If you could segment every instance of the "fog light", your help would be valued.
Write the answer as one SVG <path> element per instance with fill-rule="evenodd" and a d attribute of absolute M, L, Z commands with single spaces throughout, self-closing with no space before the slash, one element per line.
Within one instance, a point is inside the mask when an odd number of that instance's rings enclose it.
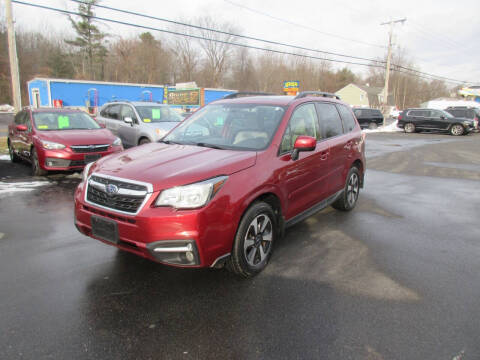
<path fill-rule="evenodd" d="M 147 244 L 147 247 L 151 254 L 157 261 L 168 264 L 192 266 L 200 264 L 197 248 L 194 240 L 167 240 L 163 241 L 158 241 L 154 243 Z"/>

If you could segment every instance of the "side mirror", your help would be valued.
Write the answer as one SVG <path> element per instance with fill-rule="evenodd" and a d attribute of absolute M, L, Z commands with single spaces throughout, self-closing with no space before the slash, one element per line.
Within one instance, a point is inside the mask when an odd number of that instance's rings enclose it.
<path fill-rule="evenodd" d="M 447 118 L 443 115 L 441 115 L 440 118 L 441 119 L 443 120 Z"/>
<path fill-rule="evenodd" d="M 298 136 L 295 142 L 293 151 L 292 152 L 291 157 L 294 161 L 298 159 L 299 155 L 300 152 L 305 151 L 311 151 L 315 150 L 316 146 L 316 139 L 312 137 L 308 136 Z"/>
<path fill-rule="evenodd" d="M 98 123 L 98 125 L 102 128 L 106 128 L 106 124 L 102 123 Z"/>
<path fill-rule="evenodd" d="M 130 117 L 125 117 L 124 120 L 124 122 L 131 125 L 132 127 L 133 125 L 133 119 Z"/>
<path fill-rule="evenodd" d="M 27 126 L 22 124 L 16 126 L 16 130 L 19 131 L 23 132 L 28 130 Z"/>

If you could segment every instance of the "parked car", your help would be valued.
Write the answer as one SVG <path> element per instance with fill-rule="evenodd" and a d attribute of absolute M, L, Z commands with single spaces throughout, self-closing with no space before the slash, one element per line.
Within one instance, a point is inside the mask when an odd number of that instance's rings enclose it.
<path fill-rule="evenodd" d="M 97 122 L 110 130 L 121 139 L 125 147 L 130 147 L 157 141 L 160 139 L 174 127 L 178 125 L 183 119 L 175 110 L 167 105 L 151 102 L 142 102 L 117 101 L 104 104 L 96 118 Z"/>
<path fill-rule="evenodd" d="M 413 133 L 419 131 L 435 131 L 448 132 L 452 135 L 456 136 L 468 134 L 470 132 L 474 129 L 474 123 L 471 119 L 455 117 L 446 111 L 434 109 L 417 108 L 419 109 L 405 109 L 399 116 L 397 126 L 404 129 L 405 133 Z"/>
<path fill-rule="evenodd" d="M 474 126 L 477 131 L 478 129 L 478 125 L 480 117 L 480 108 L 461 106 L 451 106 L 453 107 L 448 107 L 445 111 L 458 118 L 466 118 L 474 121 Z"/>
<path fill-rule="evenodd" d="M 383 125 L 384 118 L 380 110 L 376 109 L 368 108 L 355 108 L 353 111 L 359 123 L 362 128 L 375 129 L 379 126 Z"/>
<path fill-rule="evenodd" d="M 81 170 L 87 164 L 109 154 L 123 150 L 121 140 L 106 129 L 102 129 L 89 115 L 79 110 L 42 108 L 38 109 L 25 108 L 15 115 L 13 123 L 9 125 L 7 143 L 12 163 L 24 160 L 31 162 L 33 175 L 45 175 L 50 170 L 62 171 Z"/>
<path fill-rule="evenodd" d="M 159 142 L 131 149 L 107 159 L 101 159 L 85 168 L 82 181 L 75 192 L 75 225 L 80 232 L 111 245 L 157 262 L 180 267 L 220 267 L 226 263 L 228 268 L 240 275 L 250 277 L 261 271 L 268 263 L 275 242 L 284 232 L 285 228 L 299 222 L 330 205 L 339 210 L 348 211 L 355 207 L 365 174 L 365 137 L 349 106 L 333 98 L 306 96 L 301 93 L 296 96 L 245 97 L 215 101 L 194 113 Z"/>

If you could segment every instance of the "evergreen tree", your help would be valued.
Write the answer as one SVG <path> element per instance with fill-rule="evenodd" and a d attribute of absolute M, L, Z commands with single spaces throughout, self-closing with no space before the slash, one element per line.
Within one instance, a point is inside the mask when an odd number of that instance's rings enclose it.
<path fill-rule="evenodd" d="M 82 66 L 81 72 L 83 76 L 94 80 L 103 78 L 104 61 L 107 53 L 106 49 L 102 42 L 107 35 L 101 32 L 94 23 L 96 21 L 91 17 L 94 16 L 93 8 L 100 0 L 86 0 L 78 5 L 78 11 L 80 19 L 76 21 L 69 15 L 69 19 L 77 35 L 74 40 L 65 40 L 66 43 L 77 48 L 82 60 L 81 66 Z"/>

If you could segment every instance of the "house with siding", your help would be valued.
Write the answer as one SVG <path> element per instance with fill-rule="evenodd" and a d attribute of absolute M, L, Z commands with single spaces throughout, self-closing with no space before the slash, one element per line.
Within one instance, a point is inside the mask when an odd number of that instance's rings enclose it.
<path fill-rule="evenodd" d="M 383 103 L 383 87 L 374 87 L 366 85 L 359 85 L 351 83 L 337 91 L 335 94 L 339 96 L 343 101 L 347 103 L 353 107 L 364 107 L 379 108 Z M 388 99 L 388 106 L 395 106 L 393 97 L 390 93 Z"/>

